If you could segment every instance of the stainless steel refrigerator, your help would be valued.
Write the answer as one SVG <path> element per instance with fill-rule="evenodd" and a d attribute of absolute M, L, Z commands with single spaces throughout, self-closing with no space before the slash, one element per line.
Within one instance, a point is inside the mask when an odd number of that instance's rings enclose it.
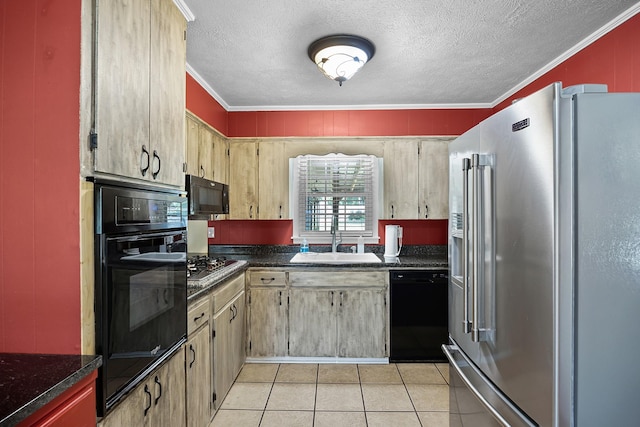
<path fill-rule="evenodd" d="M 493 115 L 450 143 L 449 320 L 450 345 L 442 346 L 450 362 L 450 426 L 474 427 L 499 425 L 526 426 L 640 426 L 640 174 L 640 94 L 608 93 L 605 85 L 583 85 L 564 88 L 556 82 Z"/>

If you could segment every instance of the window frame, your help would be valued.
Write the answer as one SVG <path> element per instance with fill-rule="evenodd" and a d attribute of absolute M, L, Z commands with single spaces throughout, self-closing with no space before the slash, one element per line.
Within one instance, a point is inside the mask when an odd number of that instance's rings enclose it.
<path fill-rule="evenodd" d="M 369 220 L 370 226 L 363 231 L 338 231 L 338 236 L 342 235 L 342 244 L 356 244 L 359 236 L 363 236 L 364 242 L 370 244 L 378 244 L 380 240 L 378 230 L 378 220 L 382 214 L 384 205 L 383 200 L 384 183 L 383 174 L 383 159 L 372 155 L 347 155 L 340 153 L 331 153 L 324 155 L 302 155 L 289 159 L 290 215 L 293 227 L 292 243 L 300 244 L 305 238 L 309 243 L 322 244 L 330 244 L 332 240 L 331 230 L 315 231 L 308 231 L 303 228 L 307 217 L 300 219 L 300 212 L 307 210 L 306 199 L 302 201 L 306 206 L 300 207 L 300 198 L 303 194 L 300 188 L 300 175 L 299 168 L 301 159 L 324 160 L 334 160 L 343 159 L 351 162 L 355 159 L 369 158 L 371 162 L 371 191 L 366 194 L 372 198 L 368 213 L 365 209 L 365 215 L 370 216 Z M 338 215 L 347 216 L 346 212 Z"/>

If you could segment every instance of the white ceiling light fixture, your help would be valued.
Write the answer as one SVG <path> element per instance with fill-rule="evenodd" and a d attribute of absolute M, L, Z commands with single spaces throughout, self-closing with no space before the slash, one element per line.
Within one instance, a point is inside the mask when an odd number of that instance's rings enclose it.
<path fill-rule="evenodd" d="M 351 35 L 333 35 L 321 38 L 313 42 L 308 49 L 308 54 L 310 58 L 318 67 L 323 72 L 327 78 L 337 81 L 341 87 L 343 82 L 349 80 L 357 72 L 372 58 L 375 53 L 375 48 L 372 42 L 362 37 Z"/>

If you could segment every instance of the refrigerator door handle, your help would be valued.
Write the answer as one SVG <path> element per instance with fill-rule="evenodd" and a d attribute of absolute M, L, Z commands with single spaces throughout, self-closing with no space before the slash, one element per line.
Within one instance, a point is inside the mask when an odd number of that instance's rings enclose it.
<path fill-rule="evenodd" d="M 469 209 L 468 203 L 469 171 L 471 167 L 471 160 L 468 158 L 462 158 L 463 184 L 463 209 L 462 216 L 463 228 L 462 251 L 463 255 L 462 264 L 463 300 L 463 331 L 465 334 L 471 332 L 471 328 L 472 326 L 469 317 L 469 267 L 468 251 L 469 233 L 469 225 L 468 221 Z"/>
<path fill-rule="evenodd" d="M 484 297 L 485 293 L 484 284 L 484 250 L 483 241 L 485 218 L 486 213 L 484 205 L 482 201 L 485 199 L 487 189 L 483 177 L 485 172 L 484 168 L 490 165 L 489 157 L 485 155 L 473 154 L 471 159 L 472 179 L 472 223 L 471 227 L 472 251 L 471 292 L 472 296 L 471 309 L 471 337 L 473 342 L 487 341 L 487 330 L 484 326 L 484 319 L 481 320 L 480 300 Z"/>

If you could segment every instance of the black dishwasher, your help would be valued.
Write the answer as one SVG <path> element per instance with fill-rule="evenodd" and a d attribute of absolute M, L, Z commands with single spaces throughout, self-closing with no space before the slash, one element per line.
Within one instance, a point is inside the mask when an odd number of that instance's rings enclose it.
<path fill-rule="evenodd" d="M 447 361 L 441 349 L 441 345 L 448 342 L 448 270 L 390 270 L 390 306 L 391 326 L 390 335 L 390 362 L 434 362 Z"/>

